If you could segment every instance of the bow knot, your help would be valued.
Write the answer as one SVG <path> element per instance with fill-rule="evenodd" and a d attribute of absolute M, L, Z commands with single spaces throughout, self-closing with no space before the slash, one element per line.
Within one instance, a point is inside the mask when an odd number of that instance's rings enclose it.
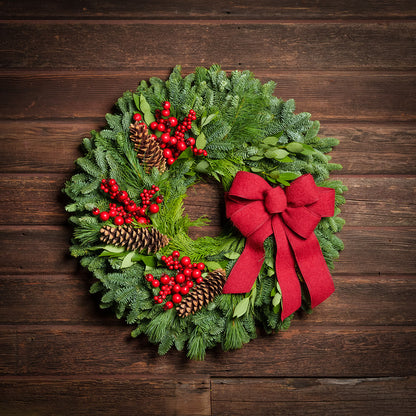
<path fill-rule="evenodd" d="M 290 186 L 283 189 L 279 187 L 273 188 L 260 176 L 247 172 L 239 171 L 235 178 L 229 192 L 226 196 L 226 215 L 247 239 L 244 250 L 229 276 L 222 293 L 245 293 L 250 290 L 261 269 L 265 254 L 263 244 L 266 238 L 274 234 L 276 242 L 276 276 L 279 282 L 282 294 L 282 320 L 301 307 L 301 290 L 295 267 L 297 263 L 310 294 L 312 307 L 322 302 L 333 292 L 334 286 L 314 231 L 321 218 L 334 215 L 335 191 L 329 188 L 317 187 L 312 176 L 308 174 L 300 177 L 293 181 Z"/>
<path fill-rule="evenodd" d="M 282 188 L 278 187 L 272 189 L 271 187 L 264 192 L 264 205 L 267 212 L 272 215 L 275 214 L 280 213 L 286 210 L 287 206 L 287 200 L 286 195 Z"/>

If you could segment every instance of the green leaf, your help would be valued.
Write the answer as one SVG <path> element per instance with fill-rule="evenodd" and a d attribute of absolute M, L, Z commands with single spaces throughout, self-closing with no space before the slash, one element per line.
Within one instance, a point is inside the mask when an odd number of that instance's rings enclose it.
<path fill-rule="evenodd" d="M 137 109 L 140 110 L 140 98 L 137 94 L 133 94 L 134 103 L 135 103 Z"/>
<path fill-rule="evenodd" d="M 205 160 L 202 160 L 196 165 L 195 170 L 196 171 L 200 173 L 209 173 L 209 172 L 208 168 L 210 167 L 209 163 Z"/>
<path fill-rule="evenodd" d="M 240 317 L 244 315 L 247 311 L 249 306 L 249 303 L 250 301 L 248 297 L 243 299 L 236 305 L 234 312 L 233 317 Z"/>
<path fill-rule="evenodd" d="M 205 126 L 211 122 L 217 115 L 217 113 L 213 113 L 206 117 L 203 117 L 201 120 L 201 128 Z"/>
<path fill-rule="evenodd" d="M 204 149 L 207 143 L 207 141 L 204 133 L 202 132 L 197 138 L 195 143 L 197 148 L 200 149 Z"/>
<path fill-rule="evenodd" d="M 263 143 L 267 145 L 276 146 L 279 142 L 279 138 L 275 136 L 269 136 L 262 140 L 262 144 Z"/>
<path fill-rule="evenodd" d="M 279 305 L 282 297 L 280 293 L 276 293 L 273 298 L 272 301 L 272 305 L 275 307 Z"/>
<path fill-rule="evenodd" d="M 250 167 L 250 170 L 253 172 L 258 173 L 263 171 L 263 169 L 255 167 Z"/>
<path fill-rule="evenodd" d="M 299 177 L 300 175 L 296 173 L 292 172 L 284 172 L 279 174 L 279 179 L 286 180 L 293 180 Z"/>
<path fill-rule="evenodd" d="M 270 149 L 265 152 L 265 157 L 271 159 L 276 159 L 278 160 L 283 159 L 289 154 L 286 150 L 282 149 L 278 149 L 274 148 L 276 149 Z"/>
<path fill-rule="evenodd" d="M 193 155 L 192 149 L 193 148 L 189 147 L 181 153 L 177 159 L 190 159 Z"/>
<path fill-rule="evenodd" d="M 257 155 L 255 155 L 250 157 L 249 156 L 248 160 L 257 161 L 261 160 L 262 158 L 263 160 L 263 156 Z"/>
<path fill-rule="evenodd" d="M 152 255 L 147 255 L 134 253 L 136 254 L 132 257 L 132 261 L 143 261 L 143 263 L 147 266 L 151 267 L 155 267 L 156 265 L 156 260 L 154 256 Z"/>
<path fill-rule="evenodd" d="M 132 259 L 135 254 L 135 252 L 133 251 L 131 252 L 129 252 L 124 258 L 121 265 L 121 268 L 127 268 L 133 265 L 134 264 L 132 260 Z"/>
<path fill-rule="evenodd" d="M 287 145 L 286 144 L 286 148 L 289 152 L 296 153 L 300 153 L 304 150 L 304 146 L 300 143 L 296 142 L 292 142 Z"/>
<path fill-rule="evenodd" d="M 225 257 L 229 259 L 236 259 L 240 257 L 240 254 L 236 252 L 227 252 L 229 253 L 224 253 L 224 257 Z"/>
<path fill-rule="evenodd" d="M 205 264 L 209 271 L 213 271 L 222 268 L 220 264 L 218 262 L 212 261 L 205 261 Z"/>
<path fill-rule="evenodd" d="M 121 253 L 125 251 L 125 249 L 124 247 L 120 247 L 111 245 L 108 245 L 104 247 L 104 250 L 114 253 Z"/>
<path fill-rule="evenodd" d="M 288 156 L 284 157 L 283 159 L 279 160 L 279 162 L 284 163 L 291 163 L 293 160 Z"/>
<path fill-rule="evenodd" d="M 311 146 L 306 144 L 303 144 L 303 146 L 304 150 L 300 153 L 302 154 L 305 155 L 311 155 L 315 153 L 315 149 Z"/>
<path fill-rule="evenodd" d="M 149 104 L 143 94 L 141 94 L 140 99 L 140 109 L 143 113 L 145 122 L 149 125 L 156 120 L 152 112 Z"/>

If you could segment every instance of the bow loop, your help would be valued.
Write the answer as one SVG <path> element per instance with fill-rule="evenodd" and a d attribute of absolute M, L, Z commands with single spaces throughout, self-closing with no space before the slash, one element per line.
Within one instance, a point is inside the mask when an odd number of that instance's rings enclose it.
<path fill-rule="evenodd" d="M 285 188 L 285 191 L 289 206 L 295 207 L 306 206 L 314 203 L 319 200 L 319 189 L 316 185 L 313 178 L 311 174 L 303 175 L 292 182 L 290 186 Z"/>

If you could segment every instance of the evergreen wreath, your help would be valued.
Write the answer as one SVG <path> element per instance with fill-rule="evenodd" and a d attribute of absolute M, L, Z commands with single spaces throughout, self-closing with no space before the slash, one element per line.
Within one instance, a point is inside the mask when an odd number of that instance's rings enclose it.
<path fill-rule="evenodd" d="M 204 360 L 206 349 L 220 344 L 224 350 L 237 349 L 256 337 L 256 324 L 269 333 L 289 328 L 293 313 L 282 320 L 282 294 L 276 275 L 276 241 L 272 234 L 264 240 L 264 263 L 248 293 L 222 294 L 224 283 L 243 251 L 247 239 L 228 221 L 220 236 L 191 239 L 188 233 L 189 227 L 206 225 L 207 219 L 202 217 L 192 222 L 184 212 L 183 203 L 188 187 L 208 176 L 221 183 L 225 192 L 229 191 L 238 171 L 249 172 L 262 178 L 272 187 L 286 189 L 295 180 L 305 174 L 311 174 L 317 186 L 331 188 L 335 191 L 335 210 L 333 215 L 321 219 L 314 230 L 327 265 L 331 269 L 344 243 L 335 235 L 345 223 L 338 215 L 345 199 L 340 195 L 347 189 L 340 181 L 328 180 L 330 172 L 342 167 L 331 162 L 327 154 L 338 142 L 335 138 L 318 138 L 319 121 L 311 121 L 308 113 L 295 114 L 294 100 L 284 101 L 274 96 L 275 83 L 271 81 L 263 84 L 249 71 L 234 71 L 227 75 L 217 64 L 209 68 L 197 67 L 195 72 L 183 77 L 179 66 L 174 68 L 167 81 L 156 78 L 141 82 L 135 92 L 127 91 L 117 101 L 115 114 L 106 114 L 107 127 L 100 131 L 91 131 L 91 137 L 83 140 L 84 156 L 77 159 L 77 173 L 66 183 L 64 191 L 72 201 L 66 206 L 74 231 L 70 251 L 97 279 L 90 289 L 91 293 L 102 292 L 101 308 L 114 307 L 118 318 L 125 318 L 128 324 L 136 325 L 131 336 L 146 335 L 151 342 L 159 344 L 158 352 L 163 355 L 173 346 L 179 350 L 187 349 L 187 356 L 192 359 Z M 296 266 L 296 272 L 302 288 L 302 309 L 310 313 L 311 299 L 300 269 Z"/>

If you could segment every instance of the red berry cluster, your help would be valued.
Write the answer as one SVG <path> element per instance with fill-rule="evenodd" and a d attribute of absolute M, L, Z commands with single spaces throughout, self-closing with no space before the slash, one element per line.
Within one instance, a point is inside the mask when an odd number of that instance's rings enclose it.
<path fill-rule="evenodd" d="M 161 132 L 162 134 L 159 139 L 154 133 L 152 137 L 159 142 L 160 146 L 163 150 L 163 154 L 167 161 L 168 165 L 172 165 L 181 153 L 189 147 L 192 148 L 194 154 L 198 156 L 207 156 L 206 150 L 194 148 L 196 141 L 193 137 L 186 137 L 186 132 L 192 129 L 192 121 L 196 120 L 196 113 L 192 108 L 180 124 L 176 117 L 170 116 L 170 109 L 171 105 L 169 101 L 166 101 L 162 103 L 163 110 L 157 109 L 155 112 L 156 121 L 152 122 L 149 126 L 151 130 Z M 141 121 L 141 115 L 137 112 L 132 118 L 136 121 Z"/>
<path fill-rule="evenodd" d="M 131 199 L 126 191 L 121 190 L 115 179 L 103 179 L 101 182 L 101 188 L 104 192 L 109 194 L 110 198 L 116 200 L 122 204 L 118 207 L 116 203 L 109 203 L 109 210 L 100 212 L 99 208 L 94 208 L 92 211 L 93 215 L 99 216 L 102 221 L 106 221 L 110 218 L 114 218 L 115 225 L 131 224 L 134 217 L 138 223 L 145 224 L 150 223 L 150 219 L 147 214 L 147 210 L 151 213 L 157 213 L 159 210 L 159 204 L 163 202 L 163 198 L 161 195 L 157 196 L 155 195 L 159 190 L 159 188 L 153 184 L 150 190 L 144 189 L 140 195 L 141 199 L 141 205 L 139 206 Z"/>
<path fill-rule="evenodd" d="M 145 277 L 147 281 L 149 281 L 154 288 L 161 287 L 158 295 L 154 296 L 155 303 L 161 304 L 166 300 L 168 296 L 172 295 L 171 300 L 166 301 L 165 305 L 163 306 L 165 310 L 173 308 L 174 304 L 178 304 L 182 301 L 182 297 L 187 295 L 194 284 L 200 284 L 203 280 L 202 273 L 205 269 L 205 264 L 201 262 L 199 263 L 192 263 L 190 258 L 186 256 L 179 259 L 180 255 L 179 251 L 173 251 L 172 255 L 168 256 L 162 256 L 161 260 L 164 262 L 168 269 L 177 271 L 176 276 L 169 276 L 168 274 L 164 274 L 158 279 L 151 274 L 147 274 Z"/>

